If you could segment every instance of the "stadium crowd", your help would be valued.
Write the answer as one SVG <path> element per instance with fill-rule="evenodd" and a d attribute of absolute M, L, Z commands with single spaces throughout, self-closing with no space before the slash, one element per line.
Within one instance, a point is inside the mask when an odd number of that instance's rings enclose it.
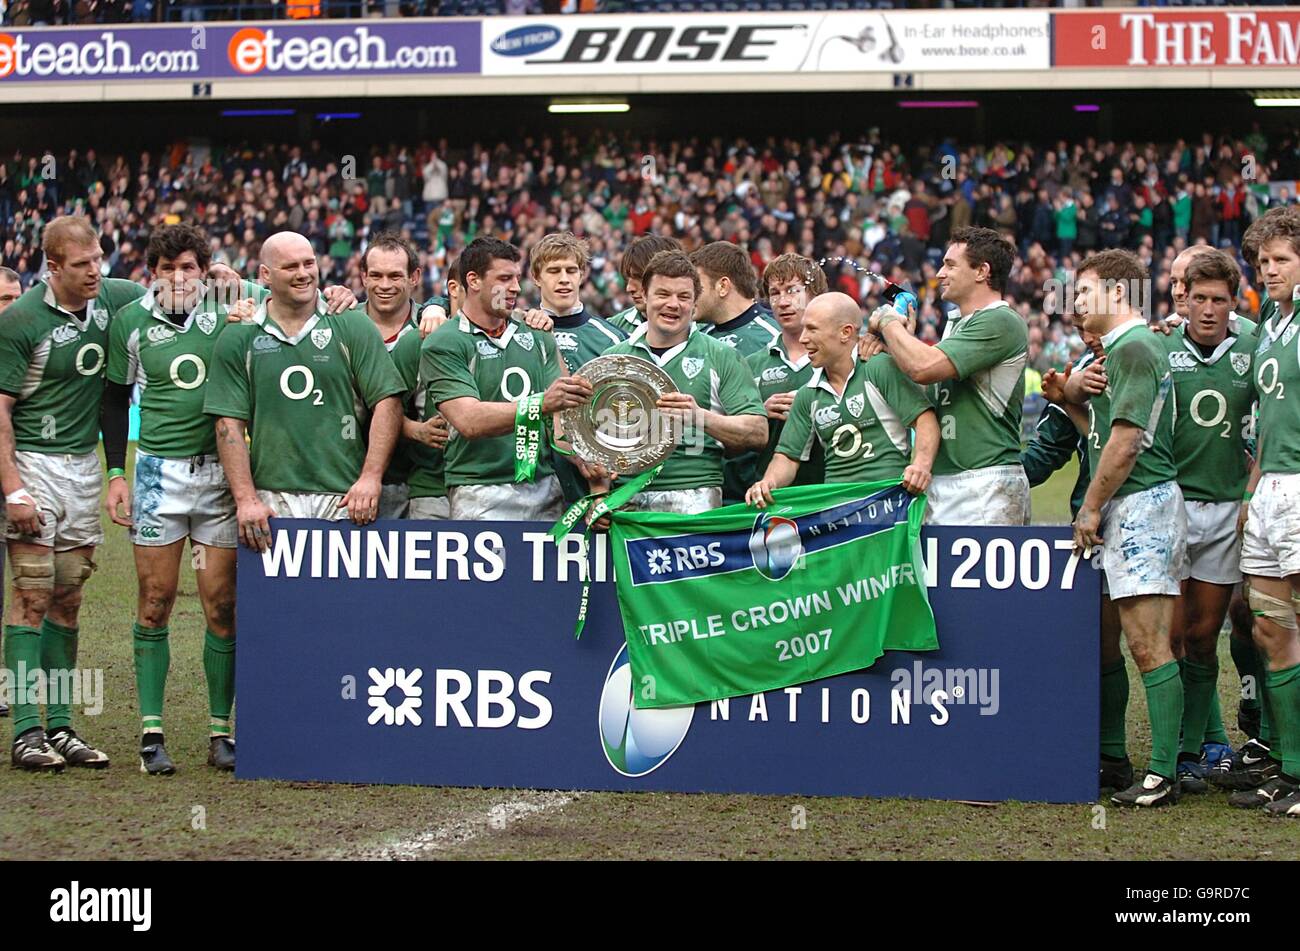
<path fill-rule="evenodd" d="M 109 276 L 140 280 L 149 233 L 161 223 L 195 219 L 214 237 L 214 258 L 246 276 L 254 275 L 262 240 L 286 227 L 305 234 L 318 252 L 323 278 L 361 292 L 360 258 L 369 233 L 400 230 L 420 249 L 425 296 L 441 285 L 448 262 L 477 235 L 497 235 L 525 251 L 549 231 L 571 230 L 591 245 L 593 275 L 583 297 L 594 313 L 613 314 L 631 303 L 618 269 L 628 239 L 644 232 L 677 235 L 689 251 L 716 239 L 736 242 L 747 250 L 757 270 L 785 251 L 820 259 L 834 287 L 866 305 L 879 302 L 872 270 L 918 290 L 921 339 L 934 343 L 942 330 L 936 277 L 942 250 L 952 230 L 973 224 L 992 227 L 1011 237 L 1021 255 L 1006 296 L 1031 325 L 1031 370 L 1061 369 L 1082 352 L 1082 342 L 1063 315 L 1070 304 L 1053 293 L 1088 253 L 1111 248 L 1131 248 L 1152 272 L 1155 316 L 1167 315 L 1170 264 L 1189 242 L 1235 247 L 1246 227 L 1267 207 L 1295 202 L 1294 190 L 1283 184 L 1300 178 L 1300 130 L 1269 140 L 1257 128 L 1237 139 L 1202 133 L 1169 144 L 1084 141 L 906 147 L 871 133 L 855 140 L 834 134 L 821 141 L 642 141 L 628 135 L 579 138 L 571 133 L 499 143 L 430 142 L 394 145 L 372 153 L 338 154 L 318 143 L 239 145 L 210 149 L 180 145 L 123 156 L 85 148 L 58 155 L 17 151 L 0 163 L 0 262 L 29 282 L 41 271 L 40 227 L 57 215 L 83 209 L 101 230 Z M 1240 312 L 1258 312 L 1258 292 L 1245 281 Z"/>

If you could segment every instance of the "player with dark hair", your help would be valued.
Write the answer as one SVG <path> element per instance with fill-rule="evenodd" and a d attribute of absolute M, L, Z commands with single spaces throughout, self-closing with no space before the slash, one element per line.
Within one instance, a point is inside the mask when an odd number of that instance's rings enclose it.
<path fill-rule="evenodd" d="M 1076 314 L 1086 329 L 1100 336 L 1106 357 L 1107 387 L 1088 400 L 1091 482 L 1074 523 L 1075 547 L 1085 554 L 1100 546 L 1107 597 L 1114 603 L 1123 632 L 1145 686 L 1152 736 L 1151 763 L 1143 778 L 1112 796 L 1114 804 L 1153 807 L 1177 803 L 1180 794 L 1176 766 L 1184 702 L 1183 684 L 1172 651 L 1170 627 L 1186 559 L 1187 517 L 1174 456 L 1174 387 L 1164 343 L 1150 330 L 1135 303 L 1148 274 L 1134 254 L 1110 249 L 1087 258 L 1077 270 Z M 1119 673 L 1128 684 L 1118 640 L 1119 631 L 1105 627 L 1102 648 L 1102 753 L 1118 764 L 1128 764 L 1123 744 L 1127 691 L 1108 690 L 1107 677 Z M 1198 751 L 1204 727 L 1194 739 Z"/>
<path fill-rule="evenodd" d="M 1167 347 L 1176 400 L 1174 450 L 1179 485 L 1184 495 L 1188 527 L 1187 554 L 1182 594 L 1176 603 L 1171 629 L 1184 685 L 1185 704 L 1178 772 L 1182 792 L 1206 792 L 1206 770 L 1232 752 L 1218 712 L 1218 636 L 1236 585 L 1240 583 L 1240 539 L 1235 527 L 1248 469 L 1247 443 L 1252 433 L 1252 409 L 1255 397 L 1249 368 L 1256 343 L 1255 323 L 1232 312 L 1242 274 L 1233 259 L 1221 251 L 1206 248 L 1186 258 L 1176 283 L 1187 319 L 1162 340 Z"/>
<path fill-rule="evenodd" d="M 408 483 L 414 464 L 415 449 L 418 445 L 433 455 L 428 461 L 439 468 L 448 433 L 445 421 L 436 413 L 426 420 L 418 420 L 413 416 L 424 415 L 415 408 L 421 340 L 413 295 L 420 289 L 421 273 L 418 253 L 413 245 L 398 233 L 389 231 L 374 235 L 362 255 L 362 278 L 367 296 L 365 311 L 375 325 L 406 386 L 402 435 L 384 475 L 379 510 L 379 519 L 406 518 L 410 505 L 411 489 Z"/>
<path fill-rule="evenodd" d="M 633 239 L 624 250 L 620 258 L 619 270 L 627 292 L 634 303 L 609 319 L 613 326 L 629 335 L 634 333 L 644 324 L 646 311 L 643 284 L 644 271 L 650 260 L 661 251 L 682 250 L 682 244 L 674 238 L 662 235 L 648 234 Z"/>
<path fill-rule="evenodd" d="M 423 343 L 418 384 L 426 391 L 426 413 L 431 402 L 452 427 L 444 464 L 452 519 L 555 520 L 561 513 L 562 494 L 549 453 L 538 445 L 528 473 L 521 476 L 520 418 L 535 410 L 543 418 L 591 399 L 592 387 L 586 379 L 568 374 L 551 333 L 532 330 L 511 315 L 518 299 L 521 255 L 514 245 L 487 236 L 473 240 L 460 255 L 459 263 L 466 296 L 460 314 L 437 329 Z"/>
<path fill-rule="evenodd" d="M 22 292 L 21 276 L 11 268 L 0 266 L 0 314 L 5 310 L 21 296 Z"/>
<path fill-rule="evenodd" d="M 681 439 L 651 487 L 632 497 L 628 509 L 695 514 L 715 508 L 722 503 L 723 454 L 759 450 L 767 440 L 766 417 L 748 366 L 734 349 L 693 328 L 691 319 L 701 284 L 700 276 L 688 256 L 682 251 L 663 251 L 648 263 L 643 275 L 646 309 L 645 331 L 610 349 L 609 354 L 629 354 L 651 360 L 672 378 L 678 389 L 659 398 L 658 411 L 682 424 Z"/>
<path fill-rule="evenodd" d="M 1029 485 L 1020 458 L 1020 432 L 1029 336 L 1024 319 L 1002 299 L 1015 256 L 1014 248 L 999 234 L 987 228 L 960 228 L 953 233 L 938 275 L 942 297 L 958 307 L 961 315 L 947 322 L 941 342 L 932 347 L 914 337 L 906 316 L 887 304 L 871 314 L 868 330 L 880 336 L 900 369 L 917 383 L 931 387 L 930 396 L 939 414 L 942 438 L 928 495 L 927 520 L 939 524 L 970 525 L 1026 525 L 1030 515 Z"/>

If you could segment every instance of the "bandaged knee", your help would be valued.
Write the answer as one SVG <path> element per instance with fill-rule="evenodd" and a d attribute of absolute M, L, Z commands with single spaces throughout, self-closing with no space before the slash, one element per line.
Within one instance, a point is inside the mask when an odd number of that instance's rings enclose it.
<path fill-rule="evenodd" d="M 55 583 L 55 572 L 54 555 L 51 551 L 40 554 L 28 553 L 16 553 L 9 559 L 14 579 L 14 584 L 17 589 L 28 590 L 52 590 Z"/>
<path fill-rule="evenodd" d="M 1284 629 L 1296 632 L 1300 627 L 1296 621 L 1297 603 L 1295 599 L 1283 600 L 1259 591 L 1252 586 L 1246 585 L 1245 590 L 1247 602 L 1254 616 L 1263 618 Z"/>
<path fill-rule="evenodd" d="M 78 552 L 56 552 L 53 557 L 53 581 L 55 585 L 70 587 L 78 587 L 83 585 L 97 567 L 95 563 L 87 556 Z"/>

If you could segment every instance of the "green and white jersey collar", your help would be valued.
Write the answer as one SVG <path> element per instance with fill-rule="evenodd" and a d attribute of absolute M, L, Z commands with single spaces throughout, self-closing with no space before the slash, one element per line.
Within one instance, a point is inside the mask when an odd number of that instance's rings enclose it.
<path fill-rule="evenodd" d="M 827 378 L 823 367 L 816 367 L 809 381 L 804 385 L 811 389 L 824 391 L 834 397 L 838 402 L 842 397 L 844 393 L 837 393 Z M 844 390 L 847 391 L 854 378 L 866 362 L 860 359 L 855 345 L 854 350 L 853 366 L 846 380 Z"/>
<path fill-rule="evenodd" d="M 1276 341 L 1292 323 L 1296 315 L 1297 305 L 1300 301 L 1300 286 L 1297 286 L 1293 292 L 1291 312 L 1284 317 L 1280 313 L 1266 321 L 1261 326 L 1261 332 L 1266 335 L 1270 343 Z"/>
<path fill-rule="evenodd" d="M 80 330 L 84 332 L 88 328 L 92 318 L 102 331 L 106 329 L 108 321 L 108 313 L 106 309 L 98 306 L 97 300 L 87 301 L 85 318 L 81 318 L 58 304 L 51 285 L 47 279 L 44 283 L 45 288 L 43 297 L 44 303 L 50 308 L 70 321 Z"/>
<path fill-rule="evenodd" d="M 1137 327 L 1145 326 L 1146 322 L 1140 317 L 1133 317 L 1123 322 L 1101 337 L 1103 348 L 1108 350 L 1121 338 L 1131 330 Z"/>
<path fill-rule="evenodd" d="M 770 354 L 777 355 L 791 370 L 800 371 L 809 365 L 810 359 L 807 352 L 797 361 L 791 360 L 782 334 L 777 334 L 769 344 L 767 350 Z M 816 369 L 815 373 L 820 371 Z"/>
<path fill-rule="evenodd" d="M 634 347 L 644 350 L 647 358 L 651 360 L 661 368 L 666 366 L 686 349 L 691 342 L 694 335 L 697 331 L 692 327 L 686 339 L 679 344 L 674 346 L 660 355 L 655 353 L 650 347 L 645 334 L 641 333 L 639 337 L 629 338 L 628 342 Z"/>
<path fill-rule="evenodd" d="M 950 319 L 945 329 L 945 337 L 948 333 L 947 328 L 953 328 L 962 321 L 974 316 L 982 311 L 998 307 L 1011 307 L 1003 298 L 981 307 L 977 308 L 969 314 L 960 315 L 954 319 Z"/>
<path fill-rule="evenodd" d="M 327 305 L 322 295 L 318 292 L 315 312 L 305 323 L 300 331 L 292 337 L 287 336 L 274 322 L 268 311 L 270 300 L 269 296 L 259 305 L 252 318 L 252 322 L 258 325 L 269 335 L 291 346 L 295 346 L 310 334 L 327 312 Z"/>
<path fill-rule="evenodd" d="M 1228 318 L 1228 334 L 1209 356 L 1203 356 L 1198 346 L 1186 334 L 1186 321 L 1181 325 L 1178 332 L 1182 338 L 1183 347 L 1199 362 L 1207 366 L 1211 366 L 1218 362 L 1225 354 L 1229 352 L 1238 341 L 1240 334 L 1239 316 L 1233 311 Z"/>
<path fill-rule="evenodd" d="M 197 322 L 203 333 L 210 335 L 215 328 L 218 316 L 214 309 L 208 306 L 208 286 L 204 282 L 198 304 L 186 314 L 184 321 L 178 324 L 173 320 L 159 307 L 152 288 L 140 300 L 140 304 L 152 318 L 181 333 L 185 333 Z"/>
<path fill-rule="evenodd" d="M 519 325 L 512 319 L 508 320 L 506 328 L 499 337 L 493 337 L 482 328 L 470 320 L 462 311 L 458 316 L 458 327 L 461 332 L 471 334 L 477 334 L 481 336 L 499 349 L 504 350 L 513 338 Z"/>

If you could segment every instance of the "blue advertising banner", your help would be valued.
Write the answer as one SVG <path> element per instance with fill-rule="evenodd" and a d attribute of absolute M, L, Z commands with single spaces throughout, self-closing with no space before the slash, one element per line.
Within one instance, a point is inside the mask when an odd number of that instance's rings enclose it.
<path fill-rule="evenodd" d="M 922 653 L 888 652 L 871 668 L 781 690 L 681 708 L 634 709 L 632 682 L 604 536 L 594 536 L 592 604 L 583 638 L 572 639 L 583 562 L 576 535 L 556 542 L 534 523 L 383 522 L 366 528 L 316 521 L 274 520 L 274 548 L 263 556 L 242 548 L 239 555 L 238 778 L 602 790 L 643 790 L 1078 802 L 1095 800 L 1098 739 L 1099 574 L 1071 554 L 1069 528 L 932 528 L 922 541 L 941 650 Z M 787 640 L 807 632 L 755 624 L 753 635 Z"/>

